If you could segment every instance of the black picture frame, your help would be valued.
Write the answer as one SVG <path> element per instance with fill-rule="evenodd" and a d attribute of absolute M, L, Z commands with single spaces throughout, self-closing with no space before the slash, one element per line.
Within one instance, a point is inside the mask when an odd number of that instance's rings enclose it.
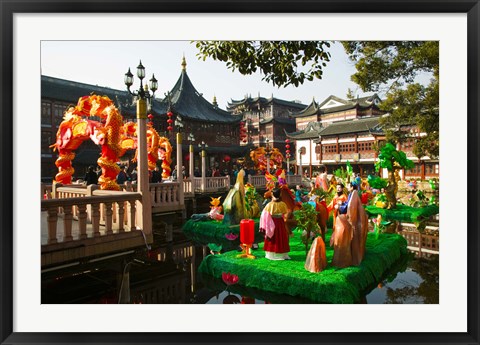
<path fill-rule="evenodd" d="M 271 1 L 267 0 L 246 1 L 238 0 L 221 2 L 216 0 L 186 1 L 171 0 L 129 1 L 85 0 L 81 1 L 53 0 L 24 1 L 20 0 L 1 0 L 1 88 L 0 93 L 1 115 L 1 145 L 0 194 L 1 198 L 0 211 L 1 226 L 0 235 L 1 256 L 0 277 L 0 339 L 2 344 L 177 344 L 225 343 L 248 344 L 290 343 L 295 344 L 314 344 L 318 343 L 347 344 L 391 343 L 402 344 L 479 344 L 479 304 L 478 293 L 480 272 L 478 250 L 480 246 L 478 232 L 480 224 L 477 197 L 480 193 L 478 173 L 479 143 L 479 59 L 480 6 L 478 0 L 455 0 L 392 1 L 380 0 L 352 1 L 332 0 Z M 278 333 L 229 333 L 227 338 L 223 333 L 13 333 L 13 208 L 12 204 L 14 172 L 13 167 L 13 30 L 13 16 L 17 13 L 154 13 L 225 13 L 229 12 L 248 13 L 254 11 L 260 13 L 315 13 L 466 13 L 468 24 L 468 150 L 468 193 L 467 197 L 468 219 L 468 286 L 467 332 L 463 333 Z M 321 318 L 314 322 L 322 322 Z"/>

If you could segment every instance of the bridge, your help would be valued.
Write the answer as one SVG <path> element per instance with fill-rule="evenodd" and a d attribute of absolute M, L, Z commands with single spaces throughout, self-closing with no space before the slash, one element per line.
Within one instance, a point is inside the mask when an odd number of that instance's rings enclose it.
<path fill-rule="evenodd" d="M 57 184 L 41 184 L 41 262 L 42 268 L 63 265 L 84 260 L 133 250 L 144 246 L 148 247 L 153 241 L 152 229 L 142 229 L 140 220 L 141 214 L 137 211 L 142 205 L 142 195 L 138 192 L 135 184 L 128 182 L 122 185 L 122 191 L 114 191 L 100 190 L 97 185 L 86 186 L 78 184 L 65 185 Z M 161 183 L 150 183 L 149 188 L 151 204 L 151 214 L 164 215 L 179 213 L 185 219 L 185 200 L 192 200 L 195 204 L 195 199 L 201 195 L 215 193 L 226 193 L 230 188 L 230 176 L 217 177 L 185 179 L 181 181 L 165 181 Z M 265 187 L 265 179 L 263 175 L 249 177 L 249 182 L 260 189 Z M 294 187 L 302 178 L 298 175 L 289 175 L 286 180 Z"/>

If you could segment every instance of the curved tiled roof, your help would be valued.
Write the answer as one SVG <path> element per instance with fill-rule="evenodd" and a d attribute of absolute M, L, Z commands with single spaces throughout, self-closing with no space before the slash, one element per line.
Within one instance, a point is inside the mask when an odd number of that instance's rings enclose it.
<path fill-rule="evenodd" d="M 297 140 L 317 138 L 320 136 L 336 135 L 352 133 L 357 133 L 368 132 L 378 134 L 384 133 L 380 126 L 380 116 L 375 117 L 372 117 L 334 122 L 326 127 L 321 127 L 320 122 L 310 122 L 304 130 L 290 133 L 286 133 L 288 137 Z"/>
<path fill-rule="evenodd" d="M 196 90 L 186 72 L 186 70 L 182 70 L 180 77 L 170 92 L 170 99 L 172 106 L 172 111 L 181 115 L 186 118 L 201 121 L 221 123 L 236 123 L 241 120 L 237 117 L 233 117 L 230 113 L 215 106 L 209 102 Z M 161 107 L 164 113 L 168 110 L 168 99 L 166 98 L 159 102 L 158 108 Z"/>
<path fill-rule="evenodd" d="M 287 124 L 294 125 L 295 123 L 295 119 L 276 117 L 268 117 L 270 118 L 260 120 L 260 124 L 266 124 L 272 122 L 272 121 L 275 122 L 282 124 Z"/>
<path fill-rule="evenodd" d="M 232 109 L 240 105 L 245 104 L 250 105 L 254 104 L 259 103 L 263 105 L 267 105 L 272 103 L 286 106 L 299 109 L 300 110 L 305 108 L 305 105 L 297 102 L 284 100 L 273 97 L 267 98 L 258 96 L 258 97 L 253 98 L 249 96 L 245 96 L 242 100 L 232 100 L 228 104 L 228 109 Z"/>
<path fill-rule="evenodd" d="M 122 91 L 104 87 L 76 82 L 43 75 L 41 77 L 41 97 L 44 98 L 71 103 L 75 105 L 80 97 L 94 93 L 101 96 L 106 96 L 110 98 L 121 111 L 123 115 L 130 115 L 134 116 L 136 113 L 136 108 L 132 104 L 132 98 L 126 90 Z"/>
<path fill-rule="evenodd" d="M 297 113 L 290 113 L 290 116 L 293 117 L 305 117 L 314 115 L 318 114 L 319 110 L 318 104 L 316 103 L 314 99 L 313 99 L 311 103 L 304 109 L 301 111 Z"/>
<path fill-rule="evenodd" d="M 352 109 L 357 108 L 360 110 L 367 109 L 371 107 L 376 107 L 375 103 L 373 102 L 375 98 L 379 99 L 377 94 L 372 95 L 368 96 L 351 100 L 344 100 L 338 97 L 331 95 L 321 103 L 317 104 L 314 99 L 311 104 L 301 112 L 289 114 L 293 117 L 305 117 L 315 115 L 321 115 L 343 111 Z M 332 107 L 325 108 L 321 109 L 322 106 L 326 104 L 332 100 L 334 100 L 342 104 Z"/>
<path fill-rule="evenodd" d="M 378 132 L 378 128 L 380 117 L 378 116 L 376 117 L 370 117 L 362 119 L 357 119 L 349 120 L 334 122 L 318 133 L 322 136 L 332 135 L 345 134 L 350 133 L 373 132 L 373 131 Z"/>

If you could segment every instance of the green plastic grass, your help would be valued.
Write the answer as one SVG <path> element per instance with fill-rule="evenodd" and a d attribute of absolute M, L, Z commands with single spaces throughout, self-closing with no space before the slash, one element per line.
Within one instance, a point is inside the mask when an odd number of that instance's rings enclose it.
<path fill-rule="evenodd" d="M 374 206 L 366 206 L 365 209 L 369 217 L 375 217 L 379 214 L 381 214 L 384 220 L 395 220 L 400 221 L 415 222 L 423 218 L 428 218 L 439 213 L 439 207 L 436 205 L 430 205 L 420 208 L 412 207 L 400 204 L 397 204 L 396 209 L 392 210 L 385 209 Z"/>
<path fill-rule="evenodd" d="M 228 252 L 218 255 L 209 255 L 202 262 L 199 268 L 200 272 L 220 279 L 224 271 L 238 275 L 239 279 L 239 284 L 246 288 L 251 288 L 303 298 L 318 303 L 332 303 L 339 304 L 359 302 L 364 291 L 380 280 L 387 270 L 398 260 L 407 253 L 407 241 L 398 234 L 382 234 L 376 239 L 374 234 L 368 234 L 365 258 L 360 266 L 341 269 L 336 268 L 330 265 L 333 255 L 333 249 L 327 245 L 327 258 L 328 266 L 324 271 L 317 273 L 311 273 L 304 269 L 306 254 L 305 247 L 301 241 L 299 231 L 295 231 L 294 237 L 290 239 L 291 250 L 289 254 L 292 260 L 282 261 L 273 261 L 265 259 L 265 253 L 262 245 L 252 253 L 258 258 L 253 260 L 237 258 L 238 252 Z M 330 233 L 328 233 L 326 242 L 329 242 Z"/>
<path fill-rule="evenodd" d="M 229 250 L 238 247 L 239 243 L 240 227 L 239 225 L 234 225 L 230 226 L 226 225 L 221 222 L 212 220 L 200 221 L 195 222 L 189 219 L 184 225 L 182 229 L 185 235 L 194 242 L 205 245 L 209 243 L 214 243 L 222 246 L 224 250 Z M 259 218 L 255 219 L 255 240 L 259 242 L 263 242 L 265 236 L 259 232 Z M 229 234 L 234 234 L 238 236 L 236 240 L 228 240 L 225 236 Z"/>

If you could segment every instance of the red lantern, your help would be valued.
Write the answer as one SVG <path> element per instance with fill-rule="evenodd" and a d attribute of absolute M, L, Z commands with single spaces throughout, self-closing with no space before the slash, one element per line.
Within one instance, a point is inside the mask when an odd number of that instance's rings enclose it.
<path fill-rule="evenodd" d="M 167 129 L 168 131 L 172 131 L 173 129 L 173 127 L 172 126 L 168 126 Z"/>
<path fill-rule="evenodd" d="M 289 154 L 290 152 L 290 150 L 286 150 L 286 153 Z"/>
<path fill-rule="evenodd" d="M 185 158 L 186 161 L 189 161 L 190 160 L 190 156 L 188 155 L 186 155 Z"/>
<path fill-rule="evenodd" d="M 285 143 L 289 144 L 287 143 L 290 143 L 290 141 L 291 140 L 287 139 L 286 138 Z"/>
<path fill-rule="evenodd" d="M 289 149 L 290 147 L 290 145 L 288 143 L 285 147 L 287 148 L 285 149 Z"/>
<path fill-rule="evenodd" d="M 231 157 L 227 155 L 224 156 L 224 161 L 227 162 L 229 162 L 231 159 Z"/>
<path fill-rule="evenodd" d="M 167 111 L 167 115 L 168 117 L 172 117 L 173 115 L 173 113 L 169 111 L 168 113 Z"/>
<path fill-rule="evenodd" d="M 167 122 L 168 124 L 172 124 L 173 122 L 173 120 L 172 119 L 168 119 Z"/>
<path fill-rule="evenodd" d="M 252 219 L 242 219 L 240 222 L 240 242 L 243 244 L 248 245 L 252 245 L 254 241 L 254 220 Z"/>

